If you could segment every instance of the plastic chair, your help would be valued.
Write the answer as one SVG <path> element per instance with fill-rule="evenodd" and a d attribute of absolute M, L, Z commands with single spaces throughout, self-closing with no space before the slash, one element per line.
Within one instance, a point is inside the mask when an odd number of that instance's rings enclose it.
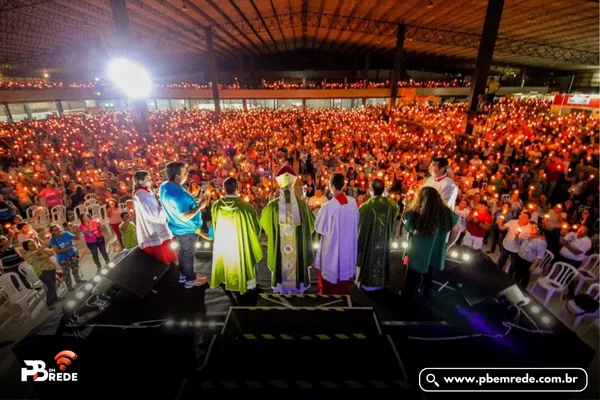
<path fill-rule="evenodd" d="M 87 200 L 84 202 L 84 206 L 87 208 L 89 208 L 96 205 L 96 206 L 100 204 L 99 203 L 97 199 L 89 199 L 91 200 Z"/>
<path fill-rule="evenodd" d="M 585 313 L 582 309 L 578 307 L 574 300 L 567 301 L 566 310 L 576 317 L 573 324 L 572 329 L 575 329 L 581 322 L 585 317 L 594 316 L 598 316 L 598 310 L 591 312 Z M 587 295 L 591 296 L 594 300 L 599 301 L 600 299 L 600 286 L 599 282 L 594 284 L 590 285 L 586 293 Z"/>
<path fill-rule="evenodd" d="M 577 269 L 571 265 L 563 262 L 555 262 L 548 275 L 538 279 L 532 288 L 531 294 L 538 285 L 547 291 L 547 293 L 543 305 L 547 307 L 550 300 L 554 293 L 563 293 L 578 273 Z"/>
<path fill-rule="evenodd" d="M 502 195 L 501 196 L 501 202 L 504 203 L 508 203 L 510 200 L 510 194 L 504 194 Z"/>
<path fill-rule="evenodd" d="M 84 201 L 87 201 L 92 199 L 96 199 L 97 201 L 97 195 L 92 193 L 90 194 L 86 194 L 84 198 Z"/>
<path fill-rule="evenodd" d="M 40 300 L 43 304 L 43 299 L 41 294 L 37 290 L 25 288 L 21 283 L 18 274 L 11 272 L 0 275 L 0 288 L 4 293 L 10 303 L 18 305 L 21 309 L 23 314 L 27 316 L 27 318 L 32 319 L 38 314 L 40 309 L 39 304 Z M 18 287 L 15 281 L 19 282 Z M 37 304 L 39 306 L 34 308 Z"/>
<path fill-rule="evenodd" d="M 129 211 L 128 210 L 126 203 L 119 203 L 119 205 L 121 212 Z"/>
<path fill-rule="evenodd" d="M 530 280 L 531 282 L 526 290 L 530 291 L 534 284 L 534 277 L 547 276 L 548 272 L 554 257 L 553 253 L 546 249 L 545 255 L 541 262 L 531 274 L 532 279 Z"/>
<path fill-rule="evenodd" d="M 576 293 L 580 291 L 585 283 L 591 281 L 595 282 L 598 281 L 600 269 L 600 255 L 596 254 L 589 257 L 585 265 L 584 265 L 577 269 L 579 273 L 577 277 L 577 284 L 575 292 Z"/>
<path fill-rule="evenodd" d="M 73 212 L 74 210 L 73 216 L 73 220 L 70 222 L 79 222 L 80 218 L 80 215 L 85 214 L 87 211 L 87 207 L 83 205 L 78 205 L 74 207 Z"/>
<path fill-rule="evenodd" d="M 18 270 L 22 275 L 26 276 L 27 279 L 31 285 L 35 288 L 43 288 L 43 282 L 41 281 L 31 265 L 25 262 L 23 262 L 18 266 Z"/>
<path fill-rule="evenodd" d="M 66 215 L 66 207 L 62 205 L 59 205 L 52 208 L 51 213 L 51 217 L 52 223 L 56 223 L 60 225 L 64 224 L 67 220 Z"/>

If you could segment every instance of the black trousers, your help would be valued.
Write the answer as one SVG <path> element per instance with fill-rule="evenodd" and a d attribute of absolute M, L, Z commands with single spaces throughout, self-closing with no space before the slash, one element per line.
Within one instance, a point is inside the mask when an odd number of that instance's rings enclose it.
<path fill-rule="evenodd" d="M 408 268 L 406 274 L 404 286 L 401 292 L 401 298 L 403 302 L 410 303 L 417 298 L 419 289 L 421 289 L 421 294 L 425 299 L 429 299 L 430 295 L 430 291 L 432 284 L 434 269 L 431 265 L 426 273 L 420 273 Z"/>
<path fill-rule="evenodd" d="M 530 262 L 524 259 L 517 254 L 515 258 L 511 267 L 510 274 L 514 279 L 516 284 L 523 288 L 527 288 L 530 278 L 530 274 L 531 274 L 529 270 L 533 262 Z"/>

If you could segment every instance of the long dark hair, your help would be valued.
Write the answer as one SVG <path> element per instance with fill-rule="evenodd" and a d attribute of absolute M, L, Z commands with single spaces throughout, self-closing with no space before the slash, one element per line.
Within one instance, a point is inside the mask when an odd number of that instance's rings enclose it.
<path fill-rule="evenodd" d="M 431 187 L 423 187 L 418 193 L 408 207 L 408 211 L 411 211 L 410 222 L 413 228 L 413 232 L 421 236 L 433 236 L 438 228 L 442 231 L 450 231 L 452 228 L 452 211 L 446 206 L 437 190 Z"/>

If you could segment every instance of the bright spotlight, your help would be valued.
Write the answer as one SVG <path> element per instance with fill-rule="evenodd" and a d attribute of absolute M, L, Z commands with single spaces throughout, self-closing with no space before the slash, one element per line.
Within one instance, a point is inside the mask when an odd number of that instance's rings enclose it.
<path fill-rule="evenodd" d="M 168 320 L 166 323 L 167 326 L 172 326 L 174 325 L 174 321 L 172 320 Z"/>
<path fill-rule="evenodd" d="M 184 327 L 188 326 L 188 321 L 186 320 L 184 320 L 180 322 L 180 324 L 183 328 Z"/>
<path fill-rule="evenodd" d="M 66 305 L 68 308 L 72 308 L 75 307 L 76 303 L 74 300 L 71 300 L 67 302 Z"/>
<path fill-rule="evenodd" d="M 540 312 L 540 308 L 537 306 L 532 306 L 531 309 L 532 313 L 536 314 Z"/>
<path fill-rule="evenodd" d="M 82 292 L 78 292 L 77 291 L 76 296 L 78 299 L 82 299 L 84 297 L 84 293 Z"/>
<path fill-rule="evenodd" d="M 198 327 L 202 325 L 202 321 L 198 320 L 194 322 L 194 324 L 197 328 Z"/>
<path fill-rule="evenodd" d="M 453 258 L 457 258 L 459 255 L 457 251 L 451 251 L 450 256 Z"/>
<path fill-rule="evenodd" d="M 541 319 L 544 324 L 549 324 L 551 321 L 550 317 L 546 316 L 543 316 Z"/>
<path fill-rule="evenodd" d="M 209 242 L 205 242 L 204 244 L 204 248 L 206 249 L 210 248 L 211 244 Z"/>
<path fill-rule="evenodd" d="M 93 289 L 93 285 L 90 283 L 88 283 L 84 286 L 85 290 L 91 290 Z"/>
<path fill-rule="evenodd" d="M 100 79 L 101 78 L 95 77 L 95 81 L 98 82 Z"/>
<path fill-rule="evenodd" d="M 196 242 L 195 245 L 195 246 L 198 250 L 201 246 L 201 243 L 200 242 Z"/>
<path fill-rule="evenodd" d="M 469 259 L 471 258 L 469 254 L 465 253 L 462 255 L 462 259 L 465 261 L 471 260 Z"/>
<path fill-rule="evenodd" d="M 148 72 L 141 66 L 128 60 L 121 58 L 110 61 L 108 69 L 108 77 L 114 82 L 118 89 L 122 90 L 126 95 L 128 97 L 132 99 L 145 99 L 150 95 L 152 87 L 152 83 Z"/>
<path fill-rule="evenodd" d="M 115 267 L 115 263 L 113 262 L 109 262 L 108 265 L 109 268 L 113 268 Z"/>
<path fill-rule="evenodd" d="M 397 242 L 392 242 L 392 248 L 397 249 L 399 246 Z"/>
<path fill-rule="evenodd" d="M 174 241 L 172 243 L 171 241 L 170 247 L 171 249 L 176 250 L 178 247 L 178 243 Z"/>
<path fill-rule="evenodd" d="M 100 282 L 101 278 L 99 275 L 97 275 L 93 277 L 93 281 L 97 283 L 98 282 Z"/>
<path fill-rule="evenodd" d="M 316 243 L 313 244 L 313 248 L 315 249 L 319 249 L 319 243 L 314 242 Z"/>
<path fill-rule="evenodd" d="M 404 241 L 406 242 L 402 242 L 401 246 L 403 247 L 401 248 L 407 249 L 409 245 L 408 242 Z"/>
<path fill-rule="evenodd" d="M 106 275 L 108 273 L 108 269 L 104 268 L 99 272 L 103 275 Z"/>

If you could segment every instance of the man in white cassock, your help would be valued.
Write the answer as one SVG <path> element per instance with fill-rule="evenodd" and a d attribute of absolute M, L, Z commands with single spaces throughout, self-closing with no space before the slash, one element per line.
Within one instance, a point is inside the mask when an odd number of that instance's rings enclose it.
<path fill-rule="evenodd" d="M 355 199 L 344 194 L 343 190 L 345 179 L 342 174 L 335 173 L 331 176 L 330 187 L 334 197 L 322 206 L 315 221 L 315 231 L 321 236 L 315 260 L 315 268 L 319 270 L 317 288 L 320 295 L 349 295 L 349 284 L 355 273 L 357 264 L 357 253 L 359 210 Z"/>
<path fill-rule="evenodd" d="M 454 210 L 456 201 L 458 196 L 458 187 L 448 175 L 449 164 L 447 158 L 434 158 L 429 166 L 429 171 L 431 175 L 426 181 L 423 186 L 433 187 L 441 195 L 442 199 L 451 210 Z"/>

